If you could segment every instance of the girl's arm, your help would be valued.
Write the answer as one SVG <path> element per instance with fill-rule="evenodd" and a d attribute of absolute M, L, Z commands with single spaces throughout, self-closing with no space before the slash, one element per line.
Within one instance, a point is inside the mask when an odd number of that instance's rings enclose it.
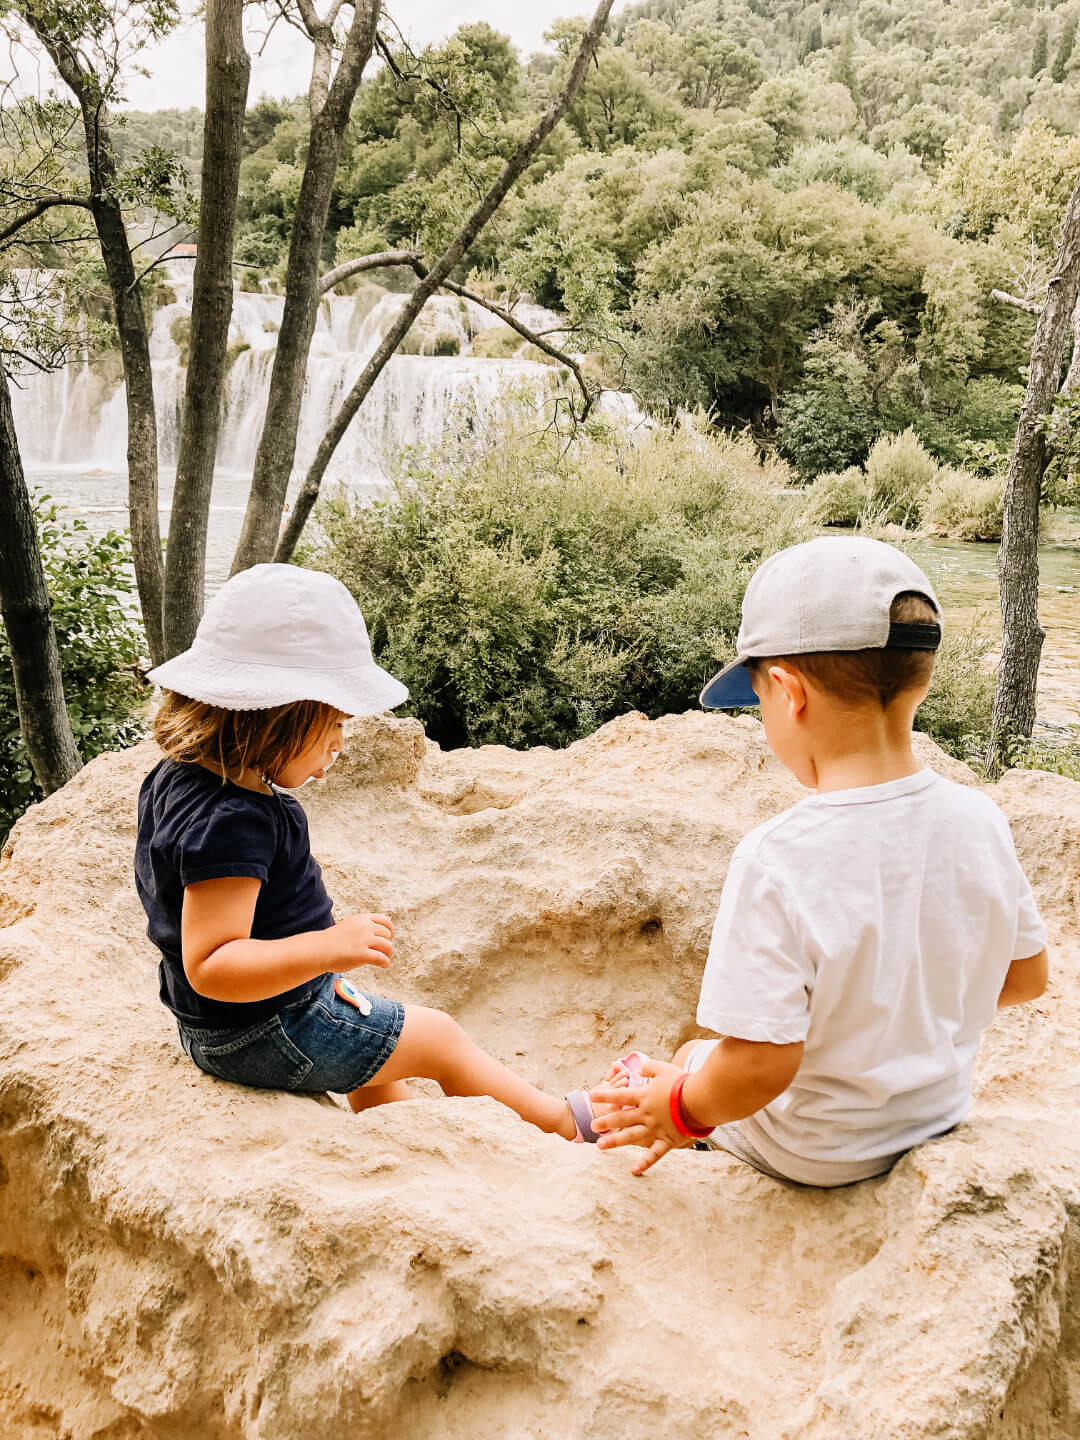
<path fill-rule="evenodd" d="M 376 914 L 349 916 L 328 929 L 304 932 L 277 940 L 251 939 L 251 931 L 261 880 L 249 877 L 228 877 L 195 882 L 185 886 L 181 920 L 182 957 L 186 976 L 196 993 L 213 1000 L 248 1003 L 279 995 L 329 970 L 349 969 L 366 964 L 387 967 L 392 955 L 392 925 L 388 917 Z"/>

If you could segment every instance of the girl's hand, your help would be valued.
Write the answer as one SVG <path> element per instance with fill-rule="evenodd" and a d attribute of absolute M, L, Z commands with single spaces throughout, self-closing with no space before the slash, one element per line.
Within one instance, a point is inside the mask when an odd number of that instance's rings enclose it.
<path fill-rule="evenodd" d="M 648 1153 L 632 1167 L 632 1174 L 642 1175 L 671 1149 L 692 1146 L 695 1140 L 682 1135 L 675 1129 L 670 1116 L 669 1099 L 671 1087 L 683 1072 L 678 1066 L 643 1058 L 641 1069 L 650 1082 L 643 1088 L 600 1087 L 590 1092 L 591 1101 L 619 1107 L 593 1120 L 593 1128 L 602 1135 L 597 1147 L 605 1150 L 627 1145 L 643 1146 Z"/>
<path fill-rule="evenodd" d="M 346 970 L 363 965 L 370 965 L 385 968 L 389 965 L 393 952 L 393 927 L 390 918 L 381 914 L 359 914 L 344 918 L 327 931 L 331 959 L 335 968 Z"/>

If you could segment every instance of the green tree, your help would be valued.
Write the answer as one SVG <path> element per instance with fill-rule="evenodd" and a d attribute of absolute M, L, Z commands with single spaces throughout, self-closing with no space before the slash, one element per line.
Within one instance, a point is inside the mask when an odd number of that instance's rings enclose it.
<path fill-rule="evenodd" d="M 68 520 L 47 496 L 39 496 L 35 505 L 38 539 L 50 600 L 72 732 L 83 759 L 134 743 L 144 732 L 142 706 L 149 690 L 140 677 L 139 658 L 145 642 L 133 611 L 130 538 L 114 531 L 94 540 L 80 520 Z M 20 730 L 12 667 L 6 632 L 0 626 L 0 836 L 4 836 L 20 813 L 43 794 L 33 774 Z"/>
<path fill-rule="evenodd" d="M 731 40 L 715 25 L 697 25 L 686 32 L 674 57 L 678 75 L 678 87 L 689 105 L 700 109 L 708 107 L 719 109 L 742 106 L 764 79 L 764 70 L 756 56 Z"/>
<path fill-rule="evenodd" d="M 1046 18 L 1042 17 L 1037 23 L 1034 37 L 1030 73 L 1031 77 L 1036 77 L 1045 71 L 1048 61 L 1048 35 Z"/>
<path fill-rule="evenodd" d="M 1051 72 L 1051 79 L 1058 85 L 1065 83 L 1068 67 L 1073 53 L 1077 33 L 1078 19 L 1075 14 L 1070 14 L 1066 18 L 1055 54 Z"/>

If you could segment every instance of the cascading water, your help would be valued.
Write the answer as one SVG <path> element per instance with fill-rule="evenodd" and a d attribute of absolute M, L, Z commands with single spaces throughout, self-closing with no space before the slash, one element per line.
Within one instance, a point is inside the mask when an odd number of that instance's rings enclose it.
<path fill-rule="evenodd" d="M 490 358 L 472 353 L 476 336 L 502 327 L 496 317 L 479 305 L 450 296 L 434 296 L 426 305 L 406 340 L 407 353 L 395 355 L 383 371 L 338 448 L 328 478 L 362 488 L 384 485 L 397 457 L 408 447 L 436 443 L 452 420 L 479 420 L 513 389 L 544 405 L 560 385 L 556 368 L 520 357 Z M 31 467 L 126 470 L 126 402 L 117 356 L 31 378 L 14 397 L 16 427 L 25 460 Z M 407 298 L 368 287 L 353 296 L 329 296 L 321 302 L 309 359 L 294 471 L 305 470 L 334 414 Z M 265 412 L 270 374 L 284 300 L 278 296 L 237 290 L 229 338 L 232 355 L 218 455 L 221 471 L 250 476 Z M 175 465 L 186 376 L 183 340 L 191 305 L 192 273 L 176 262 L 167 277 L 176 299 L 156 311 L 150 343 L 158 421 L 160 464 L 167 470 Z M 521 318 L 534 329 L 558 328 L 558 316 L 532 305 L 520 308 Z"/>

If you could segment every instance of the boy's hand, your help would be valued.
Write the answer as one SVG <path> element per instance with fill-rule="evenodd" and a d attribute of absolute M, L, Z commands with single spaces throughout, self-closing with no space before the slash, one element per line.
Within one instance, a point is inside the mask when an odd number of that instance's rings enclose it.
<path fill-rule="evenodd" d="M 390 918 L 381 914 L 360 914 L 347 917 L 336 923 L 327 933 L 331 958 L 335 968 L 347 970 L 364 964 L 385 968 L 389 965 L 393 951 L 393 927 Z"/>
<path fill-rule="evenodd" d="M 618 1108 L 593 1120 L 593 1128 L 602 1135 L 597 1147 L 605 1150 L 627 1145 L 643 1146 L 648 1153 L 632 1167 L 632 1174 L 641 1175 L 673 1148 L 685 1148 L 694 1144 L 694 1139 L 679 1134 L 671 1121 L 669 1099 L 671 1087 L 683 1072 L 678 1066 L 655 1061 L 643 1055 L 641 1070 L 650 1083 L 642 1088 L 608 1085 L 590 1091 L 590 1099 L 599 1104 L 608 1104 Z"/>

